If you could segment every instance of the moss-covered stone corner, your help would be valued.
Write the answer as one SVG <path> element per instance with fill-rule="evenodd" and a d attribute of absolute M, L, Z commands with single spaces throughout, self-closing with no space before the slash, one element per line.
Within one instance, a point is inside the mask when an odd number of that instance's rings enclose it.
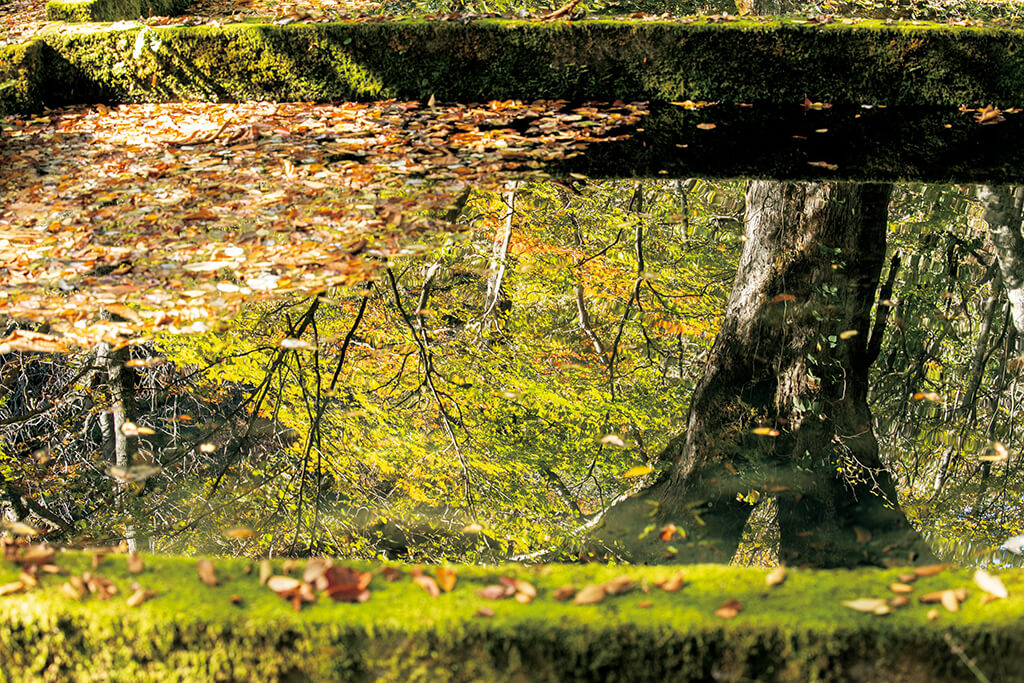
<path fill-rule="evenodd" d="M 674 593 L 655 588 L 655 583 L 674 574 L 679 567 L 547 566 L 460 567 L 454 590 L 433 598 L 412 581 L 406 567 L 398 581 L 387 581 L 379 566 L 357 565 L 373 574 L 367 603 L 339 603 L 322 595 L 299 611 L 259 583 L 257 563 L 242 559 L 214 560 L 219 584 L 213 587 L 199 581 L 195 560 L 146 556 L 142 573 L 129 574 L 124 555 L 107 555 L 93 568 L 90 555 L 67 551 L 55 559 L 65 574 L 39 573 L 40 586 L 0 598 L 0 655 L 7 680 L 302 680 L 601 681 L 728 680 L 791 681 L 854 680 L 949 681 L 973 680 L 963 660 L 968 656 L 990 680 L 1024 681 L 1018 659 L 1024 648 L 1024 571 L 1002 573 L 1011 597 L 986 603 L 967 570 L 948 570 L 916 581 L 910 605 L 883 616 L 852 611 L 840 602 L 865 597 L 887 598 L 900 570 L 815 571 L 791 569 L 783 585 L 766 587 L 764 570 L 708 565 L 684 567 L 686 586 Z M 592 606 L 554 600 L 556 587 L 600 583 L 624 575 L 632 578 L 636 587 Z M 536 586 L 538 594 L 531 604 L 482 598 L 477 591 L 506 575 L 525 580 Z M 94 595 L 74 600 L 61 585 L 87 571 L 111 580 L 120 591 L 104 602 Z M 928 619 L 932 604 L 917 604 L 917 595 L 966 586 L 969 595 L 955 614 L 939 607 L 938 619 Z M 156 594 L 136 608 L 126 603 L 133 581 Z M 715 615 L 716 608 L 735 600 L 743 606 L 738 615 L 728 620 Z M 19 567 L 0 564 L 0 585 L 18 580 Z M 274 561 L 274 572 L 283 573 L 282 562 Z"/>
<path fill-rule="evenodd" d="M 36 40 L 24 43 L 0 47 L 0 115 L 30 111 L 37 108 L 45 95 L 40 89 L 40 76 L 46 73 L 47 52 L 51 50 L 44 42 Z"/>
<path fill-rule="evenodd" d="M 46 5 L 46 16 L 49 21 L 80 22 L 131 20 L 152 16 L 174 16 L 182 13 L 189 4 L 188 0 L 50 0 Z"/>
<path fill-rule="evenodd" d="M 37 107 L 88 102 L 151 102 L 188 98 L 219 101 L 257 99 L 325 101 L 390 97 L 455 101 L 517 98 L 622 99 L 666 101 L 695 100 L 773 104 L 802 103 L 805 94 L 817 102 L 914 106 L 950 106 L 994 103 L 1005 108 L 1024 103 L 1024 30 L 880 22 L 816 25 L 794 20 L 710 22 L 700 19 L 689 22 L 594 21 L 545 23 L 507 20 L 358 22 L 286 25 L 244 24 L 219 27 L 84 27 L 80 30 L 49 33 L 42 38 L 66 65 L 37 76 L 46 86 Z"/>

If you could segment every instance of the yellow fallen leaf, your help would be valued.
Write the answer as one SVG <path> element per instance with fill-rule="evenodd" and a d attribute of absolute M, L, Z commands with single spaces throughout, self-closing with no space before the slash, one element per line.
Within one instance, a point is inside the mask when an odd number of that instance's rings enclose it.
<path fill-rule="evenodd" d="M 770 587 L 780 585 L 784 582 L 787 576 L 787 572 L 786 567 L 780 565 L 768 573 L 765 578 L 765 584 Z"/>

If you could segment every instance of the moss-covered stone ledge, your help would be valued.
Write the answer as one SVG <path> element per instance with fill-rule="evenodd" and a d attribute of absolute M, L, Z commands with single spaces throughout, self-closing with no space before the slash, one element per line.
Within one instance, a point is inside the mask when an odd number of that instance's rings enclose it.
<path fill-rule="evenodd" d="M 219 585 L 202 583 L 195 560 L 145 556 L 141 573 L 129 573 L 125 555 L 106 555 L 94 568 L 87 553 L 60 553 L 54 561 L 65 574 L 38 573 L 39 587 L 0 597 L 0 678 L 7 680 L 317 680 L 497 680 L 564 681 L 576 680 L 941 681 L 975 680 L 965 661 L 970 661 L 992 681 L 1024 681 L 1019 655 L 1024 649 L 1024 572 L 1001 574 L 1011 597 L 988 602 L 968 571 L 948 570 L 913 581 L 908 605 L 883 616 L 855 611 L 841 603 L 862 598 L 892 599 L 901 570 L 816 571 L 791 569 L 782 585 L 766 586 L 766 570 L 708 565 L 681 568 L 687 583 L 673 593 L 655 586 L 681 569 L 677 567 L 541 566 L 459 567 L 454 588 L 434 598 L 411 580 L 408 567 L 396 581 L 388 581 L 380 566 L 358 565 L 372 574 L 369 599 L 361 603 L 336 602 L 321 593 L 300 611 L 259 582 L 259 563 L 241 559 L 213 561 Z M 623 576 L 633 581 L 633 589 L 589 605 L 555 601 L 555 590 L 569 583 L 581 588 Z M 486 586 L 500 586 L 501 576 L 530 582 L 538 594 L 528 605 L 511 598 L 488 600 L 478 592 Z M 94 593 L 79 599 L 65 584 L 87 572 L 111 581 L 119 591 L 104 601 Z M 967 588 L 957 613 L 918 599 L 929 592 Z M 135 608 L 128 604 L 133 581 L 154 594 Z M 0 586 L 18 580 L 19 566 L 0 564 Z M 274 561 L 273 573 L 283 575 L 282 561 Z M 302 562 L 290 574 L 302 577 Z M 715 611 L 731 602 L 733 610 Z"/>
<path fill-rule="evenodd" d="M 5 100 L 6 112 L 72 103 L 169 101 L 174 99 L 327 101 L 396 98 L 471 101 L 512 98 L 617 99 L 669 101 L 696 100 L 783 104 L 802 102 L 805 95 L 820 103 L 943 106 L 996 104 L 1005 107 L 1024 104 L 1024 30 L 868 21 L 814 25 L 801 20 L 711 22 L 701 17 L 692 21 L 658 22 L 628 20 L 549 23 L 505 20 L 364 22 L 286 25 L 242 24 L 219 27 L 112 28 L 92 25 L 39 37 L 50 48 L 43 65 L 22 76 L 32 81 L 37 99 Z M 9 81 L 11 57 L 0 56 L 0 73 Z"/>
<path fill-rule="evenodd" d="M 132 20 L 154 16 L 174 16 L 182 13 L 189 4 L 188 0 L 50 0 L 46 5 L 46 16 L 49 21 L 80 22 L 90 22 Z"/>

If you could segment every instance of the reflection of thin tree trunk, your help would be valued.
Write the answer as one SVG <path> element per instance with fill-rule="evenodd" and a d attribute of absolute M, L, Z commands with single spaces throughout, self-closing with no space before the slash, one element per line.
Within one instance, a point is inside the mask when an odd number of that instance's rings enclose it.
<path fill-rule="evenodd" d="M 1024 236 L 1021 231 L 1022 221 L 1022 204 L 1024 204 L 1024 186 L 1015 187 L 1007 186 L 980 186 L 977 194 L 983 206 L 983 215 L 988 225 L 990 237 L 996 248 L 996 253 L 1006 293 L 1009 299 L 1013 324 L 1018 333 L 1024 333 Z"/>
<path fill-rule="evenodd" d="M 508 301 L 504 291 L 504 281 L 509 247 L 513 231 L 516 194 L 518 186 L 517 180 L 508 183 L 503 198 L 508 210 L 503 220 L 501 232 L 496 236 L 488 266 L 488 272 L 484 310 L 482 317 L 482 322 L 487 320 L 497 311 L 501 311 Z"/>
<path fill-rule="evenodd" d="M 113 465 L 124 471 L 130 470 L 135 461 L 138 450 L 138 437 L 134 430 L 137 414 L 135 398 L 136 374 L 132 368 L 126 366 L 129 356 L 129 350 L 127 346 L 115 350 L 105 342 L 100 344 L 97 350 L 97 358 L 100 364 L 106 371 L 111 402 L 109 410 L 110 419 L 104 430 L 112 432 L 113 442 Z M 135 552 L 140 544 L 145 544 L 146 540 L 145 536 L 141 531 L 136 499 L 122 496 L 123 501 L 127 501 L 131 521 L 126 528 L 126 536 L 131 552 Z M 124 487 L 124 493 L 133 493 L 134 484 L 129 484 Z"/>

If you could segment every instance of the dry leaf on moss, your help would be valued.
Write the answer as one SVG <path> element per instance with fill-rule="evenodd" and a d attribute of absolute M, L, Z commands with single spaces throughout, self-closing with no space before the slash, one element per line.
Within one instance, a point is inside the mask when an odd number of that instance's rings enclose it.
<path fill-rule="evenodd" d="M 787 568 L 781 565 L 771 570 L 765 577 L 765 584 L 769 587 L 781 585 L 785 580 L 787 576 Z"/>
<path fill-rule="evenodd" d="M 999 577 L 994 575 L 983 569 L 978 569 L 974 574 L 973 579 L 975 583 L 985 592 L 997 598 L 1006 598 L 1010 595 L 1005 585 Z"/>
<path fill-rule="evenodd" d="M 204 583 L 210 586 L 215 586 L 219 583 L 213 563 L 207 559 L 202 559 L 197 562 L 197 572 L 200 580 Z"/>

